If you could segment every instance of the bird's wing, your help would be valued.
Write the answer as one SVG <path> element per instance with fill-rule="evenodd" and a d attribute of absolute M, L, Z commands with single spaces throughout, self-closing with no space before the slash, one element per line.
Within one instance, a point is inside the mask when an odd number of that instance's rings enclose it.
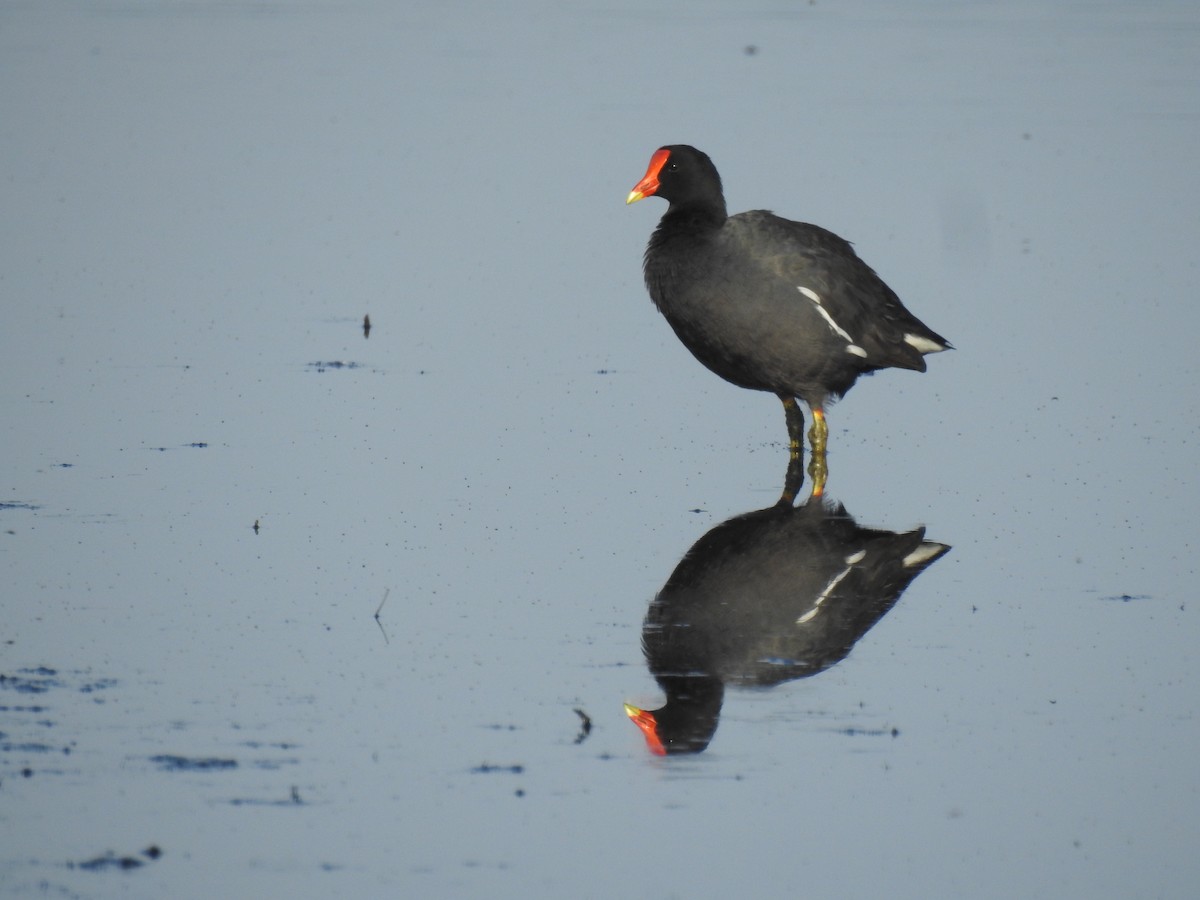
<path fill-rule="evenodd" d="M 869 367 L 898 366 L 924 371 L 923 351 L 906 337 L 919 338 L 914 343 L 949 345 L 908 311 L 897 296 L 868 264 L 859 258 L 850 242 L 819 226 L 788 220 L 766 211 L 758 210 L 731 217 L 728 221 L 729 236 L 763 267 L 796 291 L 797 303 L 812 303 L 831 328 L 865 351 L 864 363 Z"/>

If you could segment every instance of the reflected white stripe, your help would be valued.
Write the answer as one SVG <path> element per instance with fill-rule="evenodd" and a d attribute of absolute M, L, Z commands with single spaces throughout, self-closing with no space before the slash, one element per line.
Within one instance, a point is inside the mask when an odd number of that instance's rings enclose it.
<path fill-rule="evenodd" d="M 902 560 L 902 566 L 906 568 L 918 565 L 937 555 L 942 549 L 944 545 L 939 544 L 932 542 L 923 542 Z"/>
<path fill-rule="evenodd" d="M 797 618 L 796 623 L 798 625 L 809 621 L 816 616 L 819 611 L 821 606 L 845 577 L 850 573 L 853 565 L 849 565 L 832 579 L 821 594 L 814 603 L 814 607 Z"/>

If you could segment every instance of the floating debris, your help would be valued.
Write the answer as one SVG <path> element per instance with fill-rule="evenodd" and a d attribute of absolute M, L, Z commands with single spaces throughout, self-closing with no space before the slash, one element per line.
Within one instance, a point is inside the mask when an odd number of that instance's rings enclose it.
<path fill-rule="evenodd" d="M 385 639 L 385 644 L 390 644 L 390 642 L 380 618 L 381 612 L 390 592 L 390 588 L 386 588 L 383 597 L 374 614 L 374 618 L 382 633 Z"/>
<path fill-rule="evenodd" d="M 573 742 L 576 744 L 580 744 L 589 736 L 592 729 L 592 720 L 581 708 L 575 708 L 573 711 L 578 715 L 581 721 L 580 731 Z"/>

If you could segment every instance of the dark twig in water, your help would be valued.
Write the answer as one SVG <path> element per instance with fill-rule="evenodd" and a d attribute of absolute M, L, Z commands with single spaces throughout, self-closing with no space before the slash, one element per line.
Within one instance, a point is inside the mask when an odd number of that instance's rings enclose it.
<path fill-rule="evenodd" d="M 70 862 L 66 863 L 68 868 L 78 868 L 88 871 L 99 871 L 112 868 L 114 869 L 127 870 L 138 868 L 145 864 L 143 860 L 134 855 L 117 856 L 113 851 L 107 851 L 106 853 L 93 859 L 78 863 Z M 156 860 L 162 856 L 162 850 L 156 845 L 151 845 L 139 854 L 147 860 Z"/>
<path fill-rule="evenodd" d="M 369 336 L 371 329 L 371 323 L 369 315 L 364 315 L 363 324 L 363 333 L 366 340 Z"/>
<path fill-rule="evenodd" d="M 592 727 L 592 722 L 589 716 L 581 709 L 575 708 L 573 711 L 578 715 L 581 721 L 581 726 L 580 731 L 574 742 L 576 744 L 581 744 L 590 734 Z"/>
<path fill-rule="evenodd" d="M 382 599 L 374 614 L 374 618 L 378 625 L 385 639 L 385 644 L 390 644 L 390 642 L 381 621 L 380 616 L 381 612 L 390 592 L 390 588 L 386 589 Z"/>
<path fill-rule="evenodd" d="M 479 774 L 503 773 L 518 774 L 522 774 L 525 767 L 521 764 L 514 764 L 510 765 L 498 764 L 484 763 L 470 770 L 473 774 Z"/>

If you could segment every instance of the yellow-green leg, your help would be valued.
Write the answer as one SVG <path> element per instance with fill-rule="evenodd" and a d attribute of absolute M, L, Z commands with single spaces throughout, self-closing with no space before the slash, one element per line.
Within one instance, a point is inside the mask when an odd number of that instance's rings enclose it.
<path fill-rule="evenodd" d="M 795 398 L 784 395 L 779 395 L 784 407 L 789 439 L 789 453 L 792 458 L 802 457 L 803 449 L 804 420 L 802 411 Z"/>
<path fill-rule="evenodd" d="M 803 446 L 804 424 L 803 414 L 795 398 L 780 394 L 780 398 L 784 406 L 789 438 L 789 461 L 783 491 L 777 505 L 791 507 L 794 503 L 795 499 L 803 485 Z"/>
<path fill-rule="evenodd" d="M 828 434 L 828 430 L 823 409 L 819 408 L 813 408 L 813 423 L 808 435 L 812 453 L 808 468 L 808 472 L 813 482 L 812 496 L 819 497 L 823 495 L 828 475 L 826 452 Z"/>

